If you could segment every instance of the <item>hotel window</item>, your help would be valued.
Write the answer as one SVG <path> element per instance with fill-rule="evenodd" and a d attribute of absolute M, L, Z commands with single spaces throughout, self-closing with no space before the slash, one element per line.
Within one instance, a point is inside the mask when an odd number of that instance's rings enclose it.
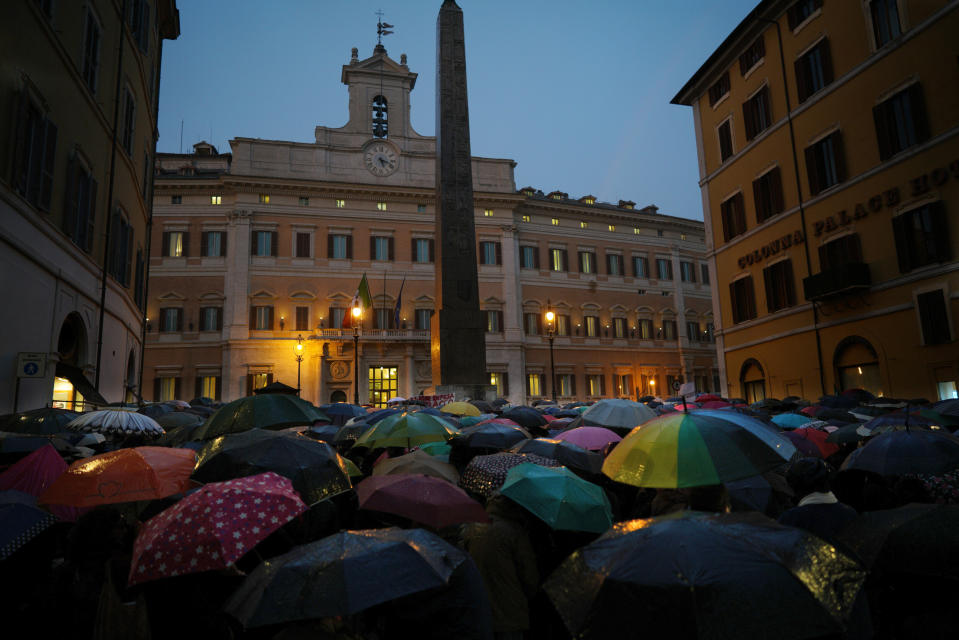
<path fill-rule="evenodd" d="M 259 231 L 253 231 L 252 246 L 252 255 L 261 257 L 266 256 L 277 256 L 277 232 L 271 231 Z"/>
<path fill-rule="evenodd" d="M 741 75 L 745 76 L 749 70 L 763 60 L 765 53 L 765 49 L 763 36 L 761 34 L 744 53 L 740 55 L 739 62 Z"/>
<path fill-rule="evenodd" d="M 800 57 L 794 64 L 796 76 L 799 103 L 803 102 L 816 92 L 822 89 L 833 81 L 833 70 L 828 39 L 824 39 Z"/>
<path fill-rule="evenodd" d="M 673 280 L 673 274 L 672 263 L 670 259 L 660 258 L 656 260 L 657 266 L 657 280 Z"/>
<path fill-rule="evenodd" d="M 580 273 L 591 274 L 596 272 L 596 253 L 589 251 L 580 251 L 578 253 L 579 269 Z"/>
<path fill-rule="evenodd" d="M 570 397 L 575 396 L 575 378 L 573 374 L 556 374 L 556 395 L 563 397 Z"/>
<path fill-rule="evenodd" d="M 632 260 L 633 268 L 633 276 L 637 278 L 649 278 L 649 267 L 648 258 L 641 256 L 633 256 Z"/>
<path fill-rule="evenodd" d="M 418 204 L 417 207 L 417 213 L 426 213 L 427 209 L 426 205 L 422 204 Z"/>
<path fill-rule="evenodd" d="M 677 340 L 676 321 L 674 320 L 664 320 L 662 328 L 663 330 L 663 340 Z"/>
<path fill-rule="evenodd" d="M 85 12 L 85 23 L 82 65 L 82 76 L 86 85 L 92 92 L 96 92 L 100 60 L 101 36 L 101 27 L 91 8 L 87 8 Z"/>
<path fill-rule="evenodd" d="M 485 310 L 486 320 L 486 333 L 501 333 L 503 330 L 502 310 Z"/>
<path fill-rule="evenodd" d="M 771 313 L 796 305 L 793 271 L 790 260 L 786 259 L 763 269 L 766 297 L 767 311 Z"/>
<path fill-rule="evenodd" d="M 651 340 L 653 337 L 653 324 L 651 319 L 640 319 L 638 326 L 638 337 L 643 340 Z"/>
<path fill-rule="evenodd" d="M 431 327 L 431 319 L 433 312 L 429 309 L 415 309 L 415 328 L 419 330 L 429 330 Z"/>
<path fill-rule="evenodd" d="M 570 333 L 570 315 L 556 315 L 555 322 L 557 336 L 568 336 Z"/>
<path fill-rule="evenodd" d="M 295 331 L 310 331 L 309 320 L 309 307 L 305 306 L 297 306 L 295 309 Z"/>
<path fill-rule="evenodd" d="M 930 135 L 922 89 L 920 83 L 915 83 L 894 95 L 873 108 L 873 112 L 878 143 L 880 159 L 885 160 L 902 151 L 925 141 Z"/>
<path fill-rule="evenodd" d="M 15 189 L 37 208 L 46 211 L 50 210 L 56 154 L 57 126 L 47 118 L 42 109 L 24 92 L 20 93 L 18 106 L 20 114 L 14 139 L 18 141 L 13 174 Z"/>
<path fill-rule="evenodd" d="M 202 307 L 200 310 L 200 331 L 218 331 L 222 329 L 222 307 Z"/>
<path fill-rule="evenodd" d="M 521 218 L 522 222 L 526 222 L 527 223 L 531 222 L 531 216 L 529 215 L 522 215 Z"/>
<path fill-rule="evenodd" d="M 539 262 L 538 247 L 534 246 L 521 246 L 520 248 L 521 268 L 528 269 L 539 269 Z"/>
<path fill-rule="evenodd" d="M 917 295 L 916 301 L 922 332 L 922 344 L 927 345 L 933 345 L 946 343 L 952 341 L 952 335 L 944 293 L 941 289 Z"/>
<path fill-rule="evenodd" d="M 178 205 L 182 204 L 182 195 L 173 195 L 170 197 L 171 201 L 171 205 Z"/>
<path fill-rule="evenodd" d="M 341 199 L 335 199 L 334 201 L 336 209 L 337 208 L 344 208 L 345 206 L 345 200 Z"/>
<path fill-rule="evenodd" d="M 751 98 L 743 104 L 743 114 L 744 118 L 746 139 L 751 140 L 757 135 L 769 127 L 771 123 L 771 114 L 768 84 L 761 89 Z"/>
<path fill-rule="evenodd" d="M 68 181 L 68 189 L 66 195 L 66 209 L 64 219 L 64 230 L 74 243 L 85 251 L 90 252 L 93 246 L 96 204 L 97 182 L 76 154 L 71 158 Z"/>
<path fill-rule="evenodd" d="M 609 226 L 608 224 L 608 230 L 611 232 L 615 232 L 616 230 L 616 229 L 615 225 L 610 224 Z"/>
<path fill-rule="evenodd" d="M 182 324 L 183 312 L 181 308 L 161 308 L 159 318 L 159 332 L 178 332 L 182 330 Z"/>
<path fill-rule="evenodd" d="M 862 263 L 861 241 L 858 234 L 852 233 L 832 240 L 820 246 L 818 250 L 821 271 L 836 269 L 848 264 Z"/>
<path fill-rule="evenodd" d="M 588 396 L 601 396 L 605 395 L 605 377 L 601 374 L 586 374 L 586 390 Z"/>
<path fill-rule="evenodd" d="M 134 151 L 134 143 L 136 120 L 136 107 L 135 100 L 132 93 L 128 87 L 124 87 L 123 94 L 123 118 L 121 132 L 121 145 L 128 155 L 132 156 Z"/>
<path fill-rule="evenodd" d="M 328 234 L 328 250 L 327 254 L 329 259 L 352 259 L 352 236 L 339 234 Z"/>
<path fill-rule="evenodd" d="M 299 197 L 299 205 L 302 206 L 309 206 L 309 198 L 307 197 L 301 197 L 303 196 Z"/>
<path fill-rule="evenodd" d="M 709 89 L 709 103 L 711 107 L 715 105 L 722 98 L 729 93 L 730 87 L 729 75 L 726 71 Z"/>
<path fill-rule="evenodd" d="M 417 263 L 430 263 L 434 261 L 433 252 L 434 242 L 432 239 L 420 238 L 414 238 L 412 242 L 412 247 L 413 261 Z"/>
<path fill-rule="evenodd" d="M 788 10 L 787 18 L 790 30 L 794 30 L 822 6 L 822 0 L 800 0 L 792 5 Z"/>
<path fill-rule="evenodd" d="M 828 188 L 843 181 L 845 177 L 845 172 L 841 133 L 836 131 L 805 149 L 805 159 L 811 195 L 815 195 Z"/>
<path fill-rule="evenodd" d="M 599 337 L 599 316 L 584 316 L 585 334 L 588 337 Z"/>
<path fill-rule="evenodd" d="M 539 335 L 541 332 L 541 316 L 537 313 L 524 313 L 524 330 L 527 335 Z"/>
<path fill-rule="evenodd" d="M 527 374 L 527 395 L 532 396 L 542 396 L 544 387 L 543 382 L 544 374 Z"/>
<path fill-rule="evenodd" d="M 724 162 L 733 155 L 733 148 L 731 130 L 731 120 L 727 120 L 719 126 L 717 130 L 720 149 L 721 162 Z"/>
<path fill-rule="evenodd" d="M 222 203 L 222 196 L 218 195 L 212 195 L 211 198 L 211 205 L 221 205 Z"/>
<path fill-rule="evenodd" d="M 187 232 L 177 231 L 175 232 L 164 232 L 162 240 L 163 243 L 162 252 L 163 257 L 187 257 L 187 246 L 186 239 L 188 235 Z"/>
<path fill-rule="evenodd" d="M 734 237 L 746 232 L 746 225 L 743 194 L 739 192 L 721 203 L 721 216 L 723 228 L 724 241 L 728 241 Z"/>
<path fill-rule="evenodd" d="M 753 192 L 757 223 L 761 223 L 767 219 L 783 211 L 784 207 L 783 195 L 780 171 L 779 167 L 775 167 L 761 176 L 753 182 Z"/>
<path fill-rule="evenodd" d="M 551 225 L 554 226 L 559 226 L 560 222 L 559 219 L 555 218 L 552 218 L 551 221 Z"/>
<path fill-rule="evenodd" d="M 394 258 L 394 242 L 393 238 L 384 236 L 371 236 L 370 241 L 370 259 L 376 261 L 392 261 Z"/>
<path fill-rule="evenodd" d="M 495 212 L 491 209 L 484 209 L 484 217 L 493 217 L 494 213 Z"/>
<path fill-rule="evenodd" d="M 710 283 L 709 274 L 709 269 L 707 264 L 701 264 L 701 276 L 703 285 L 707 285 Z"/>
<path fill-rule="evenodd" d="M 690 321 L 686 321 L 686 335 L 688 340 L 692 342 L 699 341 L 700 337 L 699 324 L 698 322 Z"/>
<path fill-rule="evenodd" d="M 682 261 L 680 262 L 681 280 L 683 282 L 695 283 L 696 281 L 695 263 Z"/>
<path fill-rule="evenodd" d="M 553 248 L 555 249 L 550 249 L 550 267 L 551 271 L 564 272 L 568 270 L 568 257 L 567 250 Z"/>
<path fill-rule="evenodd" d="M 498 265 L 502 264 L 501 242 L 484 241 L 480 243 L 480 264 L 487 265 Z"/>
<path fill-rule="evenodd" d="M 920 267 L 950 261 L 951 251 L 945 207 L 943 201 L 936 201 L 906 212 L 893 219 L 893 235 L 896 245 L 899 269 L 901 273 L 906 273 Z"/>
<path fill-rule="evenodd" d="M 607 271 L 608 275 L 620 276 L 624 275 L 624 269 L 623 256 L 619 254 L 606 254 L 607 264 Z"/>
<path fill-rule="evenodd" d="M 250 328 L 254 330 L 267 330 L 272 331 L 274 327 L 274 309 L 272 305 L 263 305 L 259 306 L 250 306 Z"/>
<path fill-rule="evenodd" d="M 897 0 L 871 0 L 870 9 L 874 37 L 877 49 L 881 47 L 902 34 L 898 12 Z"/>
<path fill-rule="evenodd" d="M 220 399 L 220 383 L 219 385 L 220 376 L 197 376 L 195 392 L 197 397 L 204 397 L 216 400 Z"/>
<path fill-rule="evenodd" d="M 222 231 L 207 231 L 201 233 L 201 256 L 206 257 L 222 257 L 226 255 L 226 234 Z"/>
<path fill-rule="evenodd" d="M 386 211 L 387 209 L 387 203 L 383 202 L 377 202 L 377 210 L 382 211 Z"/>
<path fill-rule="evenodd" d="M 131 272 L 133 260 L 133 228 L 126 216 L 121 209 L 117 208 L 112 218 L 110 234 L 110 244 L 108 256 L 107 271 L 116 281 L 125 287 L 131 283 Z"/>
<path fill-rule="evenodd" d="M 751 275 L 732 282 L 729 286 L 733 320 L 733 324 L 737 324 L 752 319 L 756 317 L 756 310 L 753 283 Z"/>
<path fill-rule="evenodd" d="M 504 397 L 509 393 L 508 386 L 508 374 L 505 372 L 490 372 L 490 385 L 495 387 L 495 393 L 497 397 Z"/>
<path fill-rule="evenodd" d="M 300 258 L 311 258 L 311 233 L 307 232 L 295 232 L 295 257 Z"/>
<path fill-rule="evenodd" d="M 613 318 L 613 337 L 622 339 L 626 337 L 626 319 L 621 317 Z"/>
<path fill-rule="evenodd" d="M 270 202 L 270 196 L 267 194 L 259 194 L 259 203 L 262 204 L 269 204 Z"/>

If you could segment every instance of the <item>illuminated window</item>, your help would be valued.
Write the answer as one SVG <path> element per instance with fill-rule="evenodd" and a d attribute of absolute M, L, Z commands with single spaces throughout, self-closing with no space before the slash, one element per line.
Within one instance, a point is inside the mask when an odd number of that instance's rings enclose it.
<path fill-rule="evenodd" d="M 586 336 L 591 337 L 597 337 L 599 334 L 598 330 L 599 326 L 599 318 L 596 316 L 584 316 L 584 320 L 586 327 Z"/>
<path fill-rule="evenodd" d="M 344 208 L 345 206 L 345 200 L 341 199 L 335 199 L 335 206 L 338 208 Z"/>
<path fill-rule="evenodd" d="M 590 204 L 590 205 L 595 203 L 595 200 L 596 199 L 587 197 L 588 198 L 584 198 L 583 202 L 586 204 Z"/>
<path fill-rule="evenodd" d="M 581 221 L 580 224 L 580 228 L 585 229 L 588 227 L 588 223 L 584 221 Z"/>
<path fill-rule="evenodd" d="M 681 234 L 680 237 L 680 239 L 684 241 L 687 240 L 687 235 L 685 234 Z"/>
<path fill-rule="evenodd" d="M 592 396 L 602 396 L 605 392 L 605 383 L 604 376 L 600 374 L 586 374 L 587 395 Z"/>
<path fill-rule="evenodd" d="M 259 194 L 259 203 L 264 204 L 269 204 L 270 200 L 270 196 L 267 194 Z"/>
<path fill-rule="evenodd" d="M 608 224 L 608 230 L 611 232 L 615 232 L 616 230 L 616 229 L 615 225 L 610 224 L 609 226 Z"/>
<path fill-rule="evenodd" d="M 531 220 L 531 216 L 527 215 L 523 215 L 522 217 L 522 221 L 525 222 L 530 222 Z"/>
<path fill-rule="evenodd" d="M 369 392 L 369 403 L 377 407 L 385 408 L 387 400 L 397 395 L 398 385 L 397 367 L 375 366 L 370 366 L 368 370 Z"/>
<path fill-rule="evenodd" d="M 167 257 L 181 257 L 185 256 L 184 236 L 184 232 L 165 232 L 163 240 L 164 246 L 163 255 Z"/>
<path fill-rule="evenodd" d="M 212 195 L 211 198 L 211 204 L 214 205 L 220 205 L 222 202 L 222 196 L 218 195 Z"/>
<path fill-rule="evenodd" d="M 494 213 L 492 209 L 484 209 L 484 217 L 491 217 L 495 214 Z"/>
<path fill-rule="evenodd" d="M 200 397 L 213 398 L 217 398 L 217 376 L 202 376 L 198 378 L 198 386 L 200 390 Z"/>
<path fill-rule="evenodd" d="M 270 377 L 270 373 L 256 373 L 252 375 L 252 389 L 258 389 L 263 388 L 269 384 Z"/>
<path fill-rule="evenodd" d="M 52 400 L 52 406 L 55 408 L 61 408 L 75 410 L 79 410 L 82 408 L 83 398 L 81 394 L 77 392 L 70 381 L 64 378 L 55 377 Z"/>
<path fill-rule="evenodd" d="M 504 372 L 490 372 L 490 384 L 496 388 L 496 395 L 499 397 L 505 397 L 508 393 L 508 374 Z"/>
<path fill-rule="evenodd" d="M 552 199 L 557 200 L 562 200 L 562 196 L 559 194 L 554 194 L 553 196 L 552 194 Z"/>
<path fill-rule="evenodd" d="M 543 374 L 528 374 L 527 378 L 528 396 L 541 396 L 543 386 L 542 382 Z"/>
<path fill-rule="evenodd" d="M 160 401 L 171 401 L 175 399 L 176 383 L 176 377 L 161 377 L 159 380 L 159 397 L 155 400 Z"/>
<path fill-rule="evenodd" d="M 387 206 L 385 202 L 377 202 L 377 209 L 380 211 L 385 211 L 387 210 Z"/>
<path fill-rule="evenodd" d="M 634 227 L 633 230 L 634 235 L 640 235 L 641 233 L 641 229 L 639 228 Z"/>
<path fill-rule="evenodd" d="M 551 220 L 551 224 L 554 226 L 559 226 L 560 222 L 559 219 L 555 218 L 552 218 Z"/>

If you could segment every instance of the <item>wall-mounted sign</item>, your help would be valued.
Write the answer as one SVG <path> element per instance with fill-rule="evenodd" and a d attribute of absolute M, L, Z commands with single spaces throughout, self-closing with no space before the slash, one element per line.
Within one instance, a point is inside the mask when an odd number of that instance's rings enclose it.
<path fill-rule="evenodd" d="M 738 263 L 740 270 L 750 265 L 757 264 L 764 260 L 777 254 L 781 251 L 789 248 L 795 244 L 800 244 L 804 242 L 804 235 L 801 231 L 797 230 L 772 241 L 761 247 L 739 258 Z"/>
<path fill-rule="evenodd" d="M 24 378 L 41 378 L 45 376 L 45 366 L 47 355 L 46 353 L 30 352 L 22 352 L 18 354 L 17 377 Z"/>

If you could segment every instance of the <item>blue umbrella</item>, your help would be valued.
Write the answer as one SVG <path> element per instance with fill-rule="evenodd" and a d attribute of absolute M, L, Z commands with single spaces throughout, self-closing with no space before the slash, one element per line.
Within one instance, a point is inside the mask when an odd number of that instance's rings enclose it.
<path fill-rule="evenodd" d="M 7 491 L 0 493 L 0 560 L 4 560 L 44 530 L 57 522 L 57 518 L 50 513 L 35 506 L 35 498 L 18 491 Z"/>
<path fill-rule="evenodd" d="M 330 418 L 330 423 L 341 426 L 347 422 L 351 418 L 367 416 L 368 414 L 365 408 L 360 406 L 347 403 L 332 403 L 319 406 L 320 410 Z"/>
<path fill-rule="evenodd" d="M 769 424 L 759 419 L 733 411 L 701 409 L 696 409 L 695 414 L 703 414 L 722 419 L 742 427 L 759 437 L 768 444 L 774 446 L 786 461 L 796 454 L 796 448 L 788 439 L 784 438 L 783 434 L 778 427 Z"/>
<path fill-rule="evenodd" d="M 856 469 L 873 472 L 885 476 L 892 476 L 915 473 L 922 474 L 939 475 L 959 468 L 959 438 L 944 432 L 918 428 L 883 433 L 872 438 L 863 446 L 852 452 L 842 464 L 841 470 Z"/>
<path fill-rule="evenodd" d="M 795 429 L 815 420 L 803 414 L 795 413 L 781 413 L 772 417 L 772 422 L 780 427 L 784 429 Z"/>

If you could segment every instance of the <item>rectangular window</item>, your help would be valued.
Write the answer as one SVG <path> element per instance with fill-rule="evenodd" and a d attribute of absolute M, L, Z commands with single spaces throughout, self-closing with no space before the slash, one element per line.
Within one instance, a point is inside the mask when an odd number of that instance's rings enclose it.
<path fill-rule="evenodd" d="M 803 102 L 815 93 L 827 86 L 833 81 L 833 73 L 829 42 L 825 38 L 795 61 L 795 69 L 799 103 Z"/>
<path fill-rule="evenodd" d="M 176 384 L 177 378 L 173 377 L 159 377 L 157 385 L 158 390 L 157 401 L 161 402 L 166 401 L 171 401 L 176 399 Z"/>
<path fill-rule="evenodd" d="M 495 212 L 491 209 L 484 209 L 484 217 L 493 217 L 494 213 Z"/>
<path fill-rule="evenodd" d="M 214 399 L 219 399 L 219 387 L 218 382 L 219 376 L 197 376 L 196 390 L 199 397 L 204 397 Z"/>
<path fill-rule="evenodd" d="M 126 287 L 131 283 L 131 274 L 133 258 L 133 228 L 123 213 L 118 208 L 112 217 L 110 236 L 107 271 L 117 282 Z"/>
<path fill-rule="evenodd" d="M 732 238 L 746 232 L 746 226 L 743 194 L 740 192 L 721 203 L 721 214 L 723 229 L 724 240 L 728 242 Z"/>
<path fill-rule="evenodd" d="M 124 87 L 123 100 L 123 123 L 121 131 L 121 145 L 128 155 L 132 156 L 134 151 L 134 144 L 136 119 L 136 103 L 132 92 L 126 87 Z"/>
<path fill-rule="evenodd" d="M 762 88 L 751 98 L 743 104 L 743 112 L 744 118 L 746 139 L 751 140 L 757 135 L 769 127 L 771 123 L 771 112 L 769 96 L 769 90 L 768 85 Z"/>
<path fill-rule="evenodd" d="M 500 333 L 503 331 L 502 322 L 502 311 L 498 310 L 485 310 L 486 319 L 486 333 Z"/>
<path fill-rule="evenodd" d="M 345 200 L 341 199 L 335 199 L 334 203 L 336 208 L 344 208 L 345 206 Z"/>
<path fill-rule="evenodd" d="M 539 264 L 538 247 L 532 246 L 521 246 L 520 248 L 521 268 L 526 269 L 539 269 Z"/>
<path fill-rule="evenodd" d="M 554 248 L 550 250 L 550 267 L 551 271 L 564 272 L 568 270 L 567 263 L 567 250 Z"/>
<path fill-rule="evenodd" d="M 272 305 L 256 306 L 251 307 L 251 328 L 255 330 L 263 330 L 272 331 L 274 327 L 274 309 Z"/>
<path fill-rule="evenodd" d="M 815 195 L 828 188 L 845 180 L 844 160 L 841 136 L 840 132 L 836 131 L 805 149 L 805 159 L 811 195 Z"/>
<path fill-rule="evenodd" d="M 555 218 L 552 218 L 551 221 L 551 225 L 554 226 L 559 226 L 560 222 L 559 219 Z"/>
<path fill-rule="evenodd" d="M 681 279 L 682 282 L 696 283 L 696 272 L 694 263 L 690 262 L 680 261 Z"/>
<path fill-rule="evenodd" d="M 163 256 L 168 257 L 183 257 L 187 256 L 185 239 L 187 234 L 185 232 L 178 231 L 174 232 L 165 232 L 163 239 Z"/>
<path fill-rule="evenodd" d="M 75 155 L 71 160 L 67 183 L 67 192 L 65 201 L 64 231 L 78 247 L 88 252 L 92 251 L 94 238 L 97 183 L 85 166 Z"/>
<path fill-rule="evenodd" d="M 414 262 L 421 263 L 429 263 L 433 262 L 433 239 L 415 238 L 413 241 L 413 248 Z"/>
<path fill-rule="evenodd" d="M 763 270 L 766 294 L 767 311 L 771 313 L 795 305 L 795 287 L 791 260 L 786 259 L 776 263 Z"/>
<path fill-rule="evenodd" d="M 556 315 L 556 335 L 561 336 L 566 336 L 570 335 L 570 315 Z"/>
<path fill-rule="evenodd" d="M 707 264 L 701 264 L 701 276 L 702 280 L 701 280 L 704 285 L 708 285 L 710 283 L 709 274 L 709 269 Z"/>
<path fill-rule="evenodd" d="M 502 263 L 501 250 L 501 242 L 484 241 L 480 243 L 480 264 L 487 265 L 498 265 Z"/>
<path fill-rule="evenodd" d="M 880 157 L 883 161 L 902 151 L 927 140 L 930 135 L 922 89 L 920 83 L 915 83 L 894 95 L 873 108 L 873 112 Z"/>
<path fill-rule="evenodd" d="M 331 307 L 329 310 L 329 327 L 334 329 L 343 327 L 344 320 L 346 317 L 346 309 L 339 307 Z"/>
<path fill-rule="evenodd" d="M 204 307 L 200 309 L 200 331 L 219 331 L 222 327 L 222 307 Z"/>
<path fill-rule="evenodd" d="M 164 308 L 160 310 L 159 332 L 177 332 L 182 330 L 182 309 L 178 308 Z"/>
<path fill-rule="evenodd" d="M 222 203 L 222 196 L 218 195 L 212 195 L 211 198 L 211 205 L 221 205 Z"/>
<path fill-rule="evenodd" d="M 382 236 L 374 236 L 370 238 L 371 250 L 371 259 L 377 261 L 389 261 L 393 259 L 393 238 Z"/>
<path fill-rule="evenodd" d="M 919 315 L 922 332 L 922 340 L 924 345 L 933 345 L 946 343 L 951 341 L 951 328 L 949 322 L 946 302 L 943 290 L 937 290 L 917 295 L 917 308 Z"/>
<path fill-rule="evenodd" d="M 17 191 L 40 210 L 49 211 L 51 200 L 56 153 L 57 127 L 50 121 L 36 104 L 23 92 L 20 97 L 20 113 L 15 140 L 14 185 Z"/>
<path fill-rule="evenodd" d="M 821 8 L 822 4 L 822 0 L 800 0 L 792 5 L 788 10 L 788 23 L 790 30 L 794 30 L 817 10 Z"/>
<path fill-rule="evenodd" d="M 858 234 L 852 233 L 841 237 L 821 245 L 818 250 L 821 271 L 836 269 L 848 264 L 862 263 L 861 241 Z"/>
<path fill-rule="evenodd" d="M 259 203 L 262 204 L 269 204 L 270 202 L 270 195 L 266 194 L 259 194 Z"/>
<path fill-rule="evenodd" d="M 100 23 L 89 8 L 85 12 L 85 23 L 83 53 L 81 65 L 81 72 L 85 83 L 90 90 L 95 93 L 97 88 L 100 59 L 101 35 Z"/>
<path fill-rule="evenodd" d="M 307 197 L 301 197 L 303 196 L 299 197 L 299 205 L 302 206 L 309 206 L 309 198 Z"/>
<path fill-rule="evenodd" d="M 923 266 L 949 261 L 951 257 L 950 239 L 944 203 L 940 200 L 904 213 L 893 219 L 893 234 L 896 244 L 899 269 L 902 274 Z"/>
<path fill-rule="evenodd" d="M 253 241 L 252 252 L 254 256 L 264 257 L 265 256 L 273 256 L 277 255 L 276 238 L 276 232 L 270 231 L 258 231 L 253 231 Z"/>
<path fill-rule="evenodd" d="M 541 318 L 539 313 L 524 313 L 524 327 L 526 335 L 539 335 L 541 332 Z"/>
<path fill-rule="evenodd" d="M 641 228 L 634 227 L 633 230 L 634 235 L 641 235 L 642 233 L 642 232 Z"/>
<path fill-rule="evenodd" d="M 633 256 L 633 276 L 637 278 L 649 278 L 649 265 L 647 257 L 639 256 Z"/>
<path fill-rule="evenodd" d="M 531 222 L 531 216 L 529 215 L 522 215 L 521 218 L 522 221 L 527 223 Z"/>
<path fill-rule="evenodd" d="M 651 319 L 640 319 L 638 326 L 638 337 L 643 340 L 651 340 L 653 337 L 653 323 Z"/>
<path fill-rule="evenodd" d="M 310 331 L 309 314 L 309 307 L 305 306 L 297 306 L 295 309 L 295 331 Z"/>
<path fill-rule="evenodd" d="M 420 204 L 418 205 L 417 206 L 417 212 L 420 213 L 426 213 L 427 209 L 426 205 Z"/>
<path fill-rule="evenodd" d="M 711 107 L 715 105 L 722 98 L 729 93 L 730 88 L 730 84 L 728 72 L 725 72 L 709 89 L 709 103 Z"/>
<path fill-rule="evenodd" d="M 761 223 L 767 219 L 783 211 L 784 205 L 781 179 L 779 167 L 775 167 L 761 176 L 753 182 L 753 191 L 757 222 Z"/>
<path fill-rule="evenodd" d="M 383 202 L 377 202 L 377 210 L 382 211 L 386 211 L 387 209 L 387 203 Z"/>
<path fill-rule="evenodd" d="M 136 254 L 134 281 L 134 301 L 138 309 L 144 312 L 145 268 L 145 264 L 142 247 L 138 246 Z"/>
<path fill-rule="evenodd" d="M 582 229 L 584 229 L 588 228 L 588 222 L 584 221 L 579 222 L 581 230 Z"/>
<path fill-rule="evenodd" d="M 129 10 L 129 26 L 132 34 L 140 50 L 145 54 L 149 51 L 150 19 L 150 4 L 144 0 L 131 0 L 128 6 Z"/>
<path fill-rule="evenodd" d="M 623 256 L 619 254 L 607 254 L 607 271 L 608 275 L 616 276 L 620 276 L 624 275 Z"/>
<path fill-rule="evenodd" d="M 687 321 L 686 324 L 686 333 L 687 339 L 691 342 L 695 342 L 699 341 L 700 335 L 699 329 L 699 325 L 697 322 Z"/>
<path fill-rule="evenodd" d="M 170 197 L 171 205 L 178 205 L 182 204 L 182 196 L 180 195 L 173 195 Z"/>
<path fill-rule="evenodd" d="M 621 317 L 613 318 L 613 337 L 616 338 L 622 339 L 626 337 L 626 319 Z"/>
<path fill-rule="evenodd" d="M 706 328 L 703 334 L 704 341 L 709 342 L 714 342 L 714 323 L 706 323 Z M 718 383 L 713 383 L 713 390 L 718 389 Z"/>
<path fill-rule="evenodd" d="M 204 257 L 222 257 L 226 255 L 226 234 L 222 231 L 206 231 L 201 234 L 201 255 Z"/>
<path fill-rule="evenodd" d="M 250 389 L 249 390 L 251 396 L 253 390 L 260 389 L 268 385 L 272 382 L 272 373 L 254 373 L 249 376 Z"/>
<path fill-rule="evenodd" d="M 595 316 L 584 316 L 585 334 L 588 337 L 599 337 L 599 317 Z"/>
<path fill-rule="evenodd" d="M 385 408 L 389 399 L 397 396 L 398 384 L 397 367 L 377 366 L 370 366 L 368 370 L 369 390 L 369 402 L 374 406 L 380 408 Z"/>
<path fill-rule="evenodd" d="M 328 236 L 328 259 L 352 259 L 352 237 L 347 235 L 333 234 Z"/>
<path fill-rule="evenodd" d="M 585 251 L 578 252 L 579 269 L 580 273 L 591 274 L 596 272 L 596 267 L 595 262 L 596 258 L 594 252 Z"/>
<path fill-rule="evenodd" d="M 562 397 L 570 397 L 575 395 L 575 380 L 573 374 L 557 374 L 556 379 L 556 395 Z"/>
<path fill-rule="evenodd" d="M 527 374 L 527 391 L 529 396 L 543 396 L 543 374 Z"/>
<path fill-rule="evenodd" d="M 657 276 L 658 280 L 673 280 L 673 274 L 672 263 L 670 259 L 659 258 L 656 260 L 657 266 Z"/>
<path fill-rule="evenodd" d="M 587 396 L 601 396 L 605 395 L 605 382 L 603 374 L 587 374 L 586 377 Z"/>
<path fill-rule="evenodd" d="M 374 311 L 374 329 L 389 329 L 396 328 L 393 326 L 394 314 L 394 310 L 391 308 L 376 308 Z"/>
<path fill-rule="evenodd" d="M 756 317 L 756 310 L 753 283 L 751 275 L 730 283 L 730 297 L 733 319 L 733 324 L 737 324 L 752 319 Z"/>
<path fill-rule="evenodd" d="M 677 339 L 676 322 L 675 320 L 663 320 L 663 339 L 672 341 Z"/>
<path fill-rule="evenodd" d="M 429 330 L 431 327 L 432 310 L 428 309 L 415 309 L 415 328 L 419 330 Z"/>
<path fill-rule="evenodd" d="M 508 385 L 508 374 L 505 372 L 490 372 L 490 385 L 495 386 L 495 393 L 497 397 L 504 397 L 509 394 Z"/>
<path fill-rule="evenodd" d="M 721 162 L 724 162 L 733 155 L 733 148 L 731 132 L 731 121 L 729 119 L 719 126 L 718 130 L 718 135 L 720 150 Z"/>
<path fill-rule="evenodd" d="M 760 35 L 746 51 L 740 55 L 739 62 L 741 75 L 745 76 L 748 71 L 761 61 L 763 60 L 765 54 L 764 37 Z"/>
<path fill-rule="evenodd" d="M 871 0 L 870 4 L 873 32 L 875 39 L 876 47 L 879 48 L 901 35 L 901 29 L 898 12 L 897 0 Z"/>

